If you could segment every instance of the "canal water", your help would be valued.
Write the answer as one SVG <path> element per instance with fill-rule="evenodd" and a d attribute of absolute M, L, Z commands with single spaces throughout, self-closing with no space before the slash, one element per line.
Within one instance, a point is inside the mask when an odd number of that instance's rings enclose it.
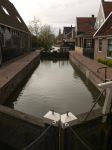
<path fill-rule="evenodd" d="M 97 90 L 91 85 L 78 70 L 77 68 L 73 68 L 69 61 L 67 60 L 63 60 L 59 61 L 41 61 L 39 65 L 36 69 L 23 88 L 18 92 L 17 93 L 10 97 L 9 101 L 6 105 L 15 109 L 35 116 L 42 117 L 50 110 L 54 109 L 57 112 L 62 114 L 68 112 L 66 111 L 70 111 L 75 115 L 89 111 L 93 104 L 93 102 L 99 94 Z M 97 108 L 99 107 L 98 105 Z"/>

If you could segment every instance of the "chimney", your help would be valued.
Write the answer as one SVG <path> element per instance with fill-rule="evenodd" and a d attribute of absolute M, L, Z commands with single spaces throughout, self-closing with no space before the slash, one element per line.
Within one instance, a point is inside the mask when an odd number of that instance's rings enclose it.
<path fill-rule="evenodd" d="M 94 15 L 91 15 L 92 18 L 94 18 Z"/>

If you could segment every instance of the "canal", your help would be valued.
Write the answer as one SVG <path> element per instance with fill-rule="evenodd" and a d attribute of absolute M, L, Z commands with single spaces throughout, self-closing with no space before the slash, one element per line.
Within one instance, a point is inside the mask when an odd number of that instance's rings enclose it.
<path fill-rule="evenodd" d="M 55 61 L 51 61 L 47 60 L 49 61 L 40 61 L 40 63 L 36 69 L 21 90 L 20 89 L 10 97 L 7 104 L 4 104 L 16 110 L 18 110 L 35 116 L 42 117 L 50 110 L 53 109 L 57 112 L 62 114 L 68 111 L 70 111 L 75 115 L 89 111 L 93 104 L 94 99 L 95 100 L 99 93 L 91 83 L 89 83 L 83 75 L 79 72 L 77 68 L 72 67 L 72 66 L 68 60 Z M 97 104 L 96 108 L 100 107 Z"/>

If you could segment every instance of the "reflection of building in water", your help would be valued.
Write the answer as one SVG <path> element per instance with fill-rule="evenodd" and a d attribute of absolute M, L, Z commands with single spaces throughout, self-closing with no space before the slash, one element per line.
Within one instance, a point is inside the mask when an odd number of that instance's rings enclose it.
<path fill-rule="evenodd" d="M 25 52 L 29 51 L 31 47 L 31 38 L 30 33 L 22 18 L 21 17 L 12 3 L 8 0 L 0 0 L 0 63 L 2 63 L 2 60 L 5 61 L 9 59 L 13 58 L 24 53 Z"/>
<path fill-rule="evenodd" d="M 69 61 L 65 60 L 58 60 L 60 68 L 62 66 L 64 66 L 69 65 Z"/>

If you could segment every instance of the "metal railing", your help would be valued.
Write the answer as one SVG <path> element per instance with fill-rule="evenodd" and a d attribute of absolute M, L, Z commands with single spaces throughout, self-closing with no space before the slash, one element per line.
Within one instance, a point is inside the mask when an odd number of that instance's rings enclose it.
<path fill-rule="evenodd" d="M 104 69 L 104 75 L 105 73 L 104 79 L 105 77 L 104 82 L 108 81 L 107 76 L 107 71 L 108 67 L 104 66 L 106 67 L 101 67 L 97 69 L 97 72 L 100 73 L 100 70 Z"/>
<path fill-rule="evenodd" d="M 99 101 L 101 97 L 101 95 L 102 97 L 104 93 L 105 95 L 106 89 L 104 89 L 99 95 L 96 100 L 95 100 L 93 105 L 90 110 L 87 114 L 85 118 L 84 119 L 85 122 L 93 110 L 96 105 Z"/>
<path fill-rule="evenodd" d="M 40 135 L 41 136 L 39 136 L 32 142 L 24 148 L 21 150 L 29 150 L 33 147 L 32 146 L 39 142 L 40 139 L 44 137 L 43 136 L 47 133 L 50 128 L 51 128 L 52 124 L 48 126 L 48 128 L 43 131 Z"/>

